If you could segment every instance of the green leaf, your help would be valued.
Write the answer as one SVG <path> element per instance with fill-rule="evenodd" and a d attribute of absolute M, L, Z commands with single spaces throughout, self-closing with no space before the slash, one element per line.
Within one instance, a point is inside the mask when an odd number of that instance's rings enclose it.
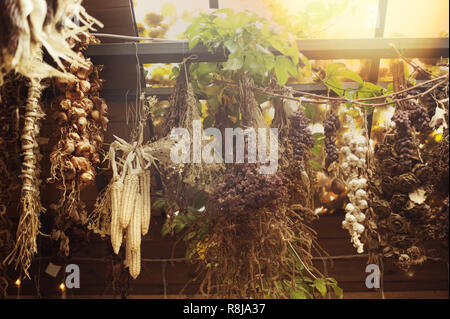
<path fill-rule="evenodd" d="M 264 65 L 265 69 L 269 71 L 273 69 L 275 64 L 275 59 L 273 55 L 271 54 L 269 55 L 265 55 L 263 59 L 264 63 Z"/>
<path fill-rule="evenodd" d="M 394 92 L 394 90 L 393 83 L 389 83 L 386 89 L 386 94 L 390 94 Z"/>
<path fill-rule="evenodd" d="M 292 67 L 293 65 L 292 61 L 288 58 L 284 56 L 277 56 L 275 60 L 275 71 L 278 81 L 281 86 L 285 85 L 289 77 L 290 76 L 288 75 L 293 73 Z M 295 70 L 297 70 L 296 67 Z"/>
<path fill-rule="evenodd" d="M 336 284 L 329 285 L 332 287 L 332 288 L 334 292 L 339 299 L 342 299 L 343 297 L 343 289 L 341 288 Z"/>
<path fill-rule="evenodd" d="M 158 199 L 153 203 L 152 208 L 154 210 L 159 210 L 163 209 L 166 205 L 166 202 L 164 198 L 160 198 Z"/>
<path fill-rule="evenodd" d="M 352 80 L 361 84 L 364 82 L 360 76 L 360 75 L 353 71 L 346 69 L 344 70 L 340 70 L 337 75 L 337 76 L 345 78 Z"/>
<path fill-rule="evenodd" d="M 217 111 L 220 106 L 220 104 L 217 98 L 217 96 L 212 96 L 212 97 L 208 99 L 207 103 L 208 105 L 208 109 L 212 111 L 214 114 Z"/>
<path fill-rule="evenodd" d="M 324 135 L 322 132 L 316 132 L 312 134 L 312 136 L 314 139 L 315 140 L 323 140 L 325 136 Z"/>
<path fill-rule="evenodd" d="M 314 155 L 318 157 L 320 157 L 323 152 L 324 141 L 323 139 L 321 140 L 315 140 L 313 148 L 311 150 Z"/>
<path fill-rule="evenodd" d="M 314 282 L 312 286 L 316 288 L 322 296 L 322 297 L 326 297 L 325 296 L 327 292 L 327 288 L 325 280 L 322 278 L 317 278 Z"/>
<path fill-rule="evenodd" d="M 164 223 L 161 229 L 161 235 L 164 236 L 168 235 L 170 232 L 170 228 L 167 223 L 168 222 Z"/>
<path fill-rule="evenodd" d="M 331 63 L 326 66 L 326 70 L 325 70 L 327 77 L 332 78 L 340 77 L 347 78 L 356 82 L 363 84 L 363 80 L 362 79 L 357 73 L 350 70 L 346 68 L 345 64 L 341 63 Z"/>
<path fill-rule="evenodd" d="M 312 167 L 320 171 L 324 170 L 323 169 L 322 166 L 316 161 L 311 159 L 309 160 Z"/>
<path fill-rule="evenodd" d="M 193 239 L 196 235 L 196 233 L 195 232 L 191 232 L 187 234 L 185 238 L 185 240 L 188 240 L 186 241 Z"/>
<path fill-rule="evenodd" d="M 224 42 L 225 49 L 226 48 L 231 53 L 229 54 L 234 54 L 239 50 L 239 46 L 234 40 L 230 39 Z"/>
<path fill-rule="evenodd" d="M 189 39 L 189 49 L 191 50 L 196 47 L 196 46 L 199 42 L 201 40 L 201 36 L 199 35 L 194 36 L 192 39 Z"/>
<path fill-rule="evenodd" d="M 332 76 L 333 77 L 327 77 L 324 82 L 327 87 L 333 91 L 339 96 L 343 96 L 345 92 L 342 82 L 336 77 Z"/>
<path fill-rule="evenodd" d="M 258 56 L 255 55 L 250 53 L 245 57 L 244 68 L 250 71 L 251 73 L 256 74 L 261 70 L 261 65 L 262 64 L 258 63 Z"/>
<path fill-rule="evenodd" d="M 178 65 L 177 65 L 173 67 L 171 71 L 171 78 L 173 79 L 177 78 L 180 72 L 180 69 Z"/>
<path fill-rule="evenodd" d="M 207 74 L 215 72 L 217 67 L 217 63 L 200 62 L 198 65 L 197 72 L 199 76 L 200 77 L 205 74 Z"/>
<path fill-rule="evenodd" d="M 300 56 L 300 61 L 304 64 L 307 69 L 311 69 L 311 64 L 308 58 L 302 54 Z"/>
<path fill-rule="evenodd" d="M 280 39 L 278 35 L 272 36 L 274 37 L 269 38 L 269 42 L 272 47 L 276 50 L 282 54 L 286 54 L 287 56 L 286 48 L 282 41 Z"/>
<path fill-rule="evenodd" d="M 291 293 L 291 298 L 294 299 L 307 299 L 307 297 L 304 291 L 300 290 L 298 290 L 296 291 Z"/>
<path fill-rule="evenodd" d="M 224 64 L 224 65 L 223 69 L 226 70 L 232 71 L 241 69 L 243 65 L 243 57 L 241 56 L 234 55 L 230 55 L 228 59 Z"/>
<path fill-rule="evenodd" d="M 306 117 L 312 122 L 314 122 L 317 112 L 316 108 L 313 104 L 307 103 L 309 104 L 305 104 L 304 112 Z"/>

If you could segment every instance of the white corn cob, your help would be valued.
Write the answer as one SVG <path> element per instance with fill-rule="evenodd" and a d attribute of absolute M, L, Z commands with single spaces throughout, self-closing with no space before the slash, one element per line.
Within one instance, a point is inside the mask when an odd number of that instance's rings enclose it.
<path fill-rule="evenodd" d="M 110 232 L 111 236 L 111 243 L 115 254 L 118 254 L 123 240 L 123 230 L 120 224 L 120 211 L 121 197 L 123 185 L 122 181 L 115 181 L 111 186 L 111 228 Z"/>
<path fill-rule="evenodd" d="M 141 241 L 141 227 L 142 199 L 142 195 L 138 193 L 136 197 L 136 201 L 132 215 L 131 220 L 128 227 L 128 235 L 130 239 L 130 247 L 133 252 L 140 249 Z"/>
<path fill-rule="evenodd" d="M 151 216 L 151 195 L 150 191 L 151 179 L 150 170 L 146 170 L 140 177 L 140 183 L 142 194 L 142 211 L 141 232 L 144 237 L 148 232 L 150 224 Z"/>
<path fill-rule="evenodd" d="M 130 242 L 130 237 L 127 230 L 125 245 L 125 255 L 124 266 L 126 267 L 130 267 L 131 259 L 132 252 Z"/>
<path fill-rule="evenodd" d="M 136 200 L 136 196 L 139 190 L 139 185 L 138 176 L 135 174 L 130 174 L 125 177 L 121 202 L 120 215 L 120 222 L 122 229 L 126 229 L 128 226 L 131 219 L 132 213 L 133 212 Z"/>
<path fill-rule="evenodd" d="M 141 269 L 141 253 L 140 248 L 136 251 L 132 251 L 131 254 L 131 258 L 129 266 L 129 271 L 131 276 L 135 279 L 137 278 L 140 273 Z"/>

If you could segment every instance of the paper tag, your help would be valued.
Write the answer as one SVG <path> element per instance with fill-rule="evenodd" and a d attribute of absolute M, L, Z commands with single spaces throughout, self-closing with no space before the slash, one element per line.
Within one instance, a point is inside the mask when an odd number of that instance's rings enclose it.
<path fill-rule="evenodd" d="M 59 272 L 62 267 L 54 264 L 50 262 L 47 267 L 45 271 L 47 274 L 51 276 L 56 278 Z"/>

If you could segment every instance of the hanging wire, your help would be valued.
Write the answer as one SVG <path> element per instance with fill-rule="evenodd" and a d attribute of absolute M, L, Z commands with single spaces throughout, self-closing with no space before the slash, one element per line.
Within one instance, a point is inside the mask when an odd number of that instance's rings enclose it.
<path fill-rule="evenodd" d="M 172 42 L 175 43 L 186 42 L 185 40 L 175 39 L 166 39 L 147 37 L 140 37 L 136 36 L 120 35 L 116 34 L 100 33 L 93 33 L 93 35 L 97 37 L 108 38 L 120 39 L 134 41 L 138 42 L 141 41 L 148 41 L 161 42 L 168 43 Z"/>

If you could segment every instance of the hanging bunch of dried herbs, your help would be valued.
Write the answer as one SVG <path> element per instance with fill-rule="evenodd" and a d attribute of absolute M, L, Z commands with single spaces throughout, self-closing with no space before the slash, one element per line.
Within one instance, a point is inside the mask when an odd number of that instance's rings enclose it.
<path fill-rule="evenodd" d="M 177 79 L 174 90 L 169 100 L 169 106 L 166 123 L 163 132 L 163 136 L 154 142 L 146 144 L 144 148 L 145 153 L 155 158 L 157 170 L 160 175 L 162 183 L 166 205 L 166 212 L 173 218 L 172 213 L 179 211 L 185 211 L 189 205 L 189 199 L 185 197 L 195 188 L 205 192 L 210 192 L 210 187 L 214 182 L 222 168 L 222 164 L 216 162 L 208 163 L 204 162 L 201 152 L 198 161 L 194 159 L 202 149 L 206 142 L 203 137 L 200 112 L 188 75 L 183 67 Z M 196 151 L 193 147 L 194 142 L 199 142 L 200 149 Z M 175 155 L 179 160 L 173 159 Z M 196 130 L 193 129 L 196 124 Z"/>
<path fill-rule="evenodd" d="M 270 174 L 261 174 L 262 163 L 249 163 L 248 159 L 253 155 L 250 149 L 250 139 L 246 134 L 243 138 L 248 150 L 245 155 L 244 163 L 227 164 L 223 179 L 214 189 L 210 195 L 203 213 L 199 213 L 189 228 L 190 232 L 185 238 L 189 248 L 190 259 L 197 264 L 203 279 L 200 289 L 203 294 L 210 296 L 246 298 L 313 298 L 327 291 L 327 284 L 339 290 L 334 280 L 324 277 L 312 264 L 312 249 L 316 247 L 315 234 L 306 224 L 309 213 L 307 206 L 297 205 L 291 208 L 288 188 L 284 184 L 285 178 L 280 170 Z M 240 83 L 240 107 L 242 116 L 241 123 L 247 130 L 251 129 L 268 128 L 253 94 L 251 79 L 244 75 Z M 293 121 L 298 124 L 295 128 L 302 128 L 301 133 L 307 136 L 311 134 L 306 128 L 305 122 L 297 121 L 293 116 Z M 320 282 L 325 288 L 319 292 L 315 287 Z M 274 259 L 274 251 L 278 255 Z"/>

